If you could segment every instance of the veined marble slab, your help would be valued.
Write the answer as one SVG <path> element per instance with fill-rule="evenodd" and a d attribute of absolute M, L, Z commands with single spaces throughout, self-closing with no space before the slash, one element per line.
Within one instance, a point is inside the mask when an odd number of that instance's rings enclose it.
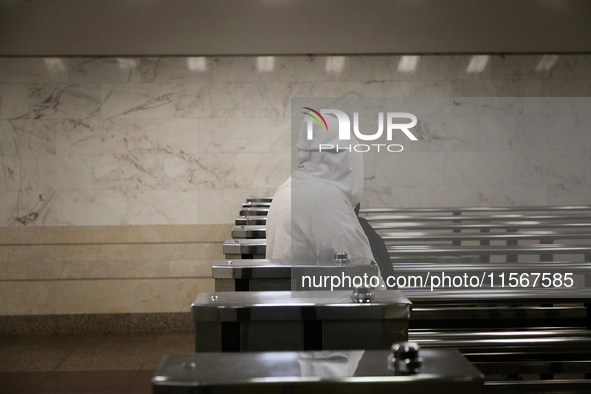
<path fill-rule="evenodd" d="M 145 57 L 141 59 L 141 83 L 148 83 L 175 82 L 200 82 L 211 81 L 213 78 L 213 66 L 215 63 L 215 58 L 205 57 L 171 57 L 164 56 L 160 57 Z"/>
<path fill-rule="evenodd" d="M 515 182 L 518 184 L 577 184 L 585 182 L 586 174 L 588 171 L 586 167 L 587 162 L 586 157 L 586 152 L 583 150 L 525 150 L 523 151 L 515 151 Z"/>
<path fill-rule="evenodd" d="M 15 219 L 17 215 L 18 192 L 14 191 L 0 191 L 0 226 L 4 227 L 16 225 Z"/>
<path fill-rule="evenodd" d="M 91 167 L 91 158 L 88 156 L 61 156 L 50 155 L 46 156 L 26 156 L 21 159 L 21 190 L 89 190 L 92 188 Z"/>
<path fill-rule="evenodd" d="M 29 111 L 28 102 L 28 88 L 26 84 L 0 84 L 0 119 L 6 120 L 15 119 L 19 119 L 27 117 Z"/>
<path fill-rule="evenodd" d="M 270 121 L 266 119 L 204 119 L 199 121 L 199 153 L 263 153 L 269 151 L 269 143 Z"/>
<path fill-rule="evenodd" d="M 494 185 L 515 184 L 514 171 L 514 152 L 510 151 L 463 151 L 461 152 L 446 152 L 446 167 L 445 185 Z"/>
<path fill-rule="evenodd" d="M 111 118 L 115 117 L 124 118 L 172 118 L 173 107 L 172 100 L 172 84 L 115 84 L 105 83 L 101 85 L 101 101 L 100 111 L 103 118 Z"/>
<path fill-rule="evenodd" d="M 55 155 L 57 146 L 56 131 L 59 127 L 59 121 L 53 120 L 29 121 L 16 120 L 12 121 L 0 121 L 0 153 L 3 155 L 18 155 L 22 156 L 31 155 Z"/>
<path fill-rule="evenodd" d="M 0 156 L 0 191 L 16 191 L 20 190 L 20 156 Z"/>
<path fill-rule="evenodd" d="M 57 225 L 87 226 L 94 225 L 122 225 L 129 224 L 128 215 L 128 206 L 127 195 L 125 192 L 110 190 L 102 190 L 98 191 L 62 191 L 56 192 L 57 216 Z"/>
<path fill-rule="evenodd" d="M 66 60 L 62 58 L 56 58 L 4 57 L 0 59 L 0 83 L 59 83 L 68 82 L 68 65 Z"/>
<path fill-rule="evenodd" d="M 126 153 L 128 150 L 128 131 L 129 125 L 126 120 L 112 120 L 96 118 L 82 120 L 70 119 L 61 121 L 58 126 L 57 139 L 57 155 L 78 155 L 107 154 Z"/>
<path fill-rule="evenodd" d="M 29 86 L 29 118 L 34 119 L 86 119 L 100 114 L 100 86 L 97 84 L 33 84 Z"/>
<path fill-rule="evenodd" d="M 198 222 L 198 194 L 197 190 L 141 190 L 141 191 L 129 191 L 129 224 L 135 225 L 148 224 L 190 224 Z"/>
<path fill-rule="evenodd" d="M 18 193 L 18 213 L 16 220 L 19 225 L 32 226 L 53 226 L 57 225 L 57 213 L 56 192 L 53 190 L 40 190 L 42 191 L 25 190 Z"/>
<path fill-rule="evenodd" d="M 263 154 L 241 153 L 236 155 L 235 177 L 237 188 L 276 188 L 282 184 L 291 175 L 291 156 L 282 153 L 276 154 Z"/>
<path fill-rule="evenodd" d="M 136 57 L 87 57 L 83 58 L 72 58 L 68 59 L 69 71 L 69 82 L 76 83 L 136 83 L 140 82 L 140 58 Z"/>
<path fill-rule="evenodd" d="M 186 153 L 196 153 L 200 152 L 200 135 L 204 133 L 203 121 L 194 119 L 131 119 L 129 120 L 117 120 L 117 122 L 126 122 L 125 137 L 127 147 L 129 152 L 134 153 L 150 153 L 154 154 L 163 153 L 171 154 Z"/>

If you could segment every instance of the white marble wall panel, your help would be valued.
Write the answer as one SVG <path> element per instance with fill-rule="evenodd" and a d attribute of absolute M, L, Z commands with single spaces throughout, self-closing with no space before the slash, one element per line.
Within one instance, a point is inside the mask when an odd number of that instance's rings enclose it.
<path fill-rule="evenodd" d="M 367 161 L 366 166 L 365 185 L 375 187 L 391 186 L 389 187 L 412 186 L 443 185 L 445 180 L 445 152 L 403 152 L 398 153 L 376 153 L 377 160 L 373 160 L 371 164 Z"/>
<path fill-rule="evenodd" d="M 214 60 L 212 58 L 200 57 L 145 57 L 141 59 L 141 83 L 148 83 L 175 82 L 201 82 L 210 81 L 214 78 L 212 68 Z"/>
<path fill-rule="evenodd" d="M 405 98 L 406 97 L 450 97 L 459 96 L 457 91 L 454 88 L 452 81 L 400 81 L 398 84 Z"/>
<path fill-rule="evenodd" d="M 364 82 L 371 81 L 388 81 L 411 80 L 416 80 L 420 79 L 421 75 L 420 71 L 423 63 L 418 59 L 415 70 L 398 71 L 398 69 L 402 56 L 351 56 L 346 59 L 350 63 L 349 72 L 349 78 L 353 81 L 360 81 Z"/>
<path fill-rule="evenodd" d="M 286 81 L 300 82 L 301 81 L 307 82 L 344 81 L 357 80 L 352 69 L 357 68 L 357 74 L 359 74 L 359 67 L 355 67 L 355 57 L 339 56 L 293 56 L 291 57 L 279 57 L 279 62 L 280 74 L 281 80 Z"/>
<path fill-rule="evenodd" d="M 17 210 L 18 192 L 10 191 L 0 191 L 0 225 L 2 227 L 15 225 L 15 219 L 17 215 Z"/>
<path fill-rule="evenodd" d="M 101 85 L 101 103 L 100 110 L 103 118 L 172 118 L 173 109 L 172 98 L 172 84 L 113 84 L 105 83 Z"/>
<path fill-rule="evenodd" d="M 201 120 L 199 123 L 199 147 L 200 153 L 263 153 L 269 151 L 269 139 L 270 127 L 269 120 L 263 119 L 229 119 L 213 119 Z"/>
<path fill-rule="evenodd" d="M 417 125 L 413 130 L 413 134 L 417 137 L 419 141 L 411 141 L 400 133 L 395 140 L 406 148 L 415 149 L 422 145 L 428 150 L 437 152 L 454 150 L 452 151 L 475 150 L 480 146 L 479 116 L 421 116 Z"/>
<path fill-rule="evenodd" d="M 562 79 L 558 80 L 527 80 L 523 81 L 524 88 L 523 93 L 525 96 L 540 97 L 587 97 L 591 96 L 591 79 Z"/>
<path fill-rule="evenodd" d="M 577 184 L 585 182 L 586 175 L 587 171 L 586 166 L 586 155 L 584 150 L 532 150 L 530 151 L 515 151 L 515 167 L 516 183 L 521 184 L 543 184 L 547 185 L 554 184 Z"/>
<path fill-rule="evenodd" d="M 241 83 L 211 82 L 213 83 L 178 83 L 173 85 L 172 92 L 172 98 L 174 105 L 173 117 L 182 118 L 242 118 L 244 115 L 244 87 L 249 84 Z"/>
<path fill-rule="evenodd" d="M 57 203 L 56 192 L 53 190 L 43 190 L 39 191 L 35 190 L 25 190 L 18 193 L 18 211 L 16 220 L 20 225 L 31 226 L 53 226 L 57 225 Z"/>
<path fill-rule="evenodd" d="M 198 191 L 194 190 L 152 190 L 148 191 L 129 191 L 129 224 L 133 225 L 152 224 L 192 224 L 198 222 Z"/>
<path fill-rule="evenodd" d="M 459 97 L 520 97 L 524 95 L 525 90 L 524 81 L 520 79 L 497 79 L 493 80 L 472 80 L 454 81 L 454 94 Z"/>
<path fill-rule="evenodd" d="M 401 88 L 397 81 L 368 81 L 366 82 L 360 82 L 358 88 L 358 93 L 360 97 L 404 97 L 404 93 Z"/>
<path fill-rule="evenodd" d="M 268 131 L 267 135 L 268 141 L 268 150 L 272 153 L 285 153 L 289 155 L 291 151 L 291 123 L 290 119 L 284 118 L 278 118 L 274 119 L 269 119 L 268 124 Z"/>
<path fill-rule="evenodd" d="M 557 98 L 553 97 L 523 97 L 524 105 L 524 114 L 548 114 L 553 115 L 557 114 L 561 115 L 572 114 L 587 114 L 591 113 L 591 106 L 589 106 L 589 99 L 582 97 L 561 97 Z"/>
<path fill-rule="evenodd" d="M 62 191 L 56 192 L 57 220 L 57 225 L 75 226 L 98 225 L 122 225 L 129 224 L 128 219 L 128 208 L 127 193 L 119 191 Z"/>
<path fill-rule="evenodd" d="M 514 156 L 512 151 L 466 151 L 464 152 L 446 152 L 445 175 L 445 181 L 446 185 L 491 185 L 514 184 Z"/>
<path fill-rule="evenodd" d="M 4 155 L 18 155 L 22 156 L 31 155 L 55 155 L 57 143 L 56 132 L 60 125 L 59 121 L 52 120 L 34 121 L 19 121 L 0 121 L 0 153 Z"/>
<path fill-rule="evenodd" d="M 212 118 L 214 111 L 219 109 L 212 106 L 212 90 L 215 95 L 216 90 L 214 86 L 219 86 L 211 83 L 177 83 L 173 85 L 172 95 L 174 104 L 174 118 Z M 229 93 L 236 92 L 230 90 Z"/>
<path fill-rule="evenodd" d="M 480 203 L 480 191 L 478 186 L 419 186 L 409 188 L 409 201 L 411 206 L 416 207 L 444 207 L 467 206 L 478 206 Z"/>
<path fill-rule="evenodd" d="M 548 190 L 548 203 L 551 205 L 566 205 L 575 204 L 588 205 L 591 201 L 591 185 L 578 183 L 579 184 L 567 184 L 549 185 Z"/>
<path fill-rule="evenodd" d="M 34 119 L 85 119 L 96 116 L 100 113 L 100 84 L 33 84 L 29 86 L 29 118 Z"/>
<path fill-rule="evenodd" d="M 236 187 L 241 188 L 276 188 L 282 184 L 291 174 L 291 159 L 290 155 L 281 153 L 277 154 L 260 154 L 243 153 L 236 155 L 235 172 Z"/>
<path fill-rule="evenodd" d="M 591 96 L 591 55 L 518 55 L 479 57 L 457 55 L 404 57 L 388 56 L 165 57 L 3 58 L 0 63 L 0 192 L 7 196 L 2 203 L 10 214 L 1 220 L 9 225 L 122 224 L 191 223 L 230 223 L 238 206 L 249 194 L 270 194 L 289 176 L 291 143 L 291 97 L 402 97 L 411 103 L 420 123 L 413 131 L 421 140 L 413 142 L 400 133 L 390 143 L 404 145 L 404 153 L 366 154 L 366 206 L 467 205 L 525 205 L 559 203 L 588 203 L 591 172 L 591 106 L 582 98 Z M 484 100 L 478 97 L 519 97 L 513 100 Z M 182 215 L 193 200 L 194 215 Z M 449 97 L 449 101 L 428 101 L 426 97 Z M 167 201 L 179 197 L 178 207 Z M 559 101 L 550 97 L 571 97 Z M 106 211 L 112 201 L 113 212 Z"/>
<path fill-rule="evenodd" d="M 361 88 L 363 84 L 359 82 L 302 82 L 300 83 L 290 83 L 287 95 L 288 98 L 295 97 L 360 97 Z M 284 112 L 284 117 L 291 118 L 291 107 L 289 99 Z"/>
<path fill-rule="evenodd" d="M 485 150 L 511 150 L 517 148 L 520 136 L 523 132 L 523 117 L 511 115 L 483 115 L 479 117 L 480 125 L 480 149 Z"/>
<path fill-rule="evenodd" d="M 69 82 L 76 83 L 135 83 L 140 82 L 140 58 L 134 57 L 119 57 L 115 58 L 107 57 L 91 57 L 87 58 L 68 58 Z"/>
<path fill-rule="evenodd" d="M 127 144 L 127 133 L 128 123 L 124 120 L 112 120 L 96 118 L 86 119 L 87 120 L 70 119 L 61 121 L 57 129 L 57 155 L 74 155 L 110 154 L 125 153 L 128 151 Z"/>
<path fill-rule="evenodd" d="M 0 191 L 16 191 L 20 190 L 20 156 L 0 156 Z"/>
<path fill-rule="evenodd" d="M 549 205 L 547 187 L 544 185 L 484 185 L 480 187 L 480 206 L 532 206 Z"/>
<path fill-rule="evenodd" d="M 162 161 L 164 180 L 159 186 L 168 189 L 185 189 L 232 188 L 236 186 L 235 177 L 239 176 L 240 172 L 235 161 L 239 156 L 236 157 L 232 154 L 191 154 L 182 153 L 174 155 L 163 156 Z"/>
<path fill-rule="evenodd" d="M 396 187 L 382 186 L 384 187 L 376 186 L 377 187 L 366 186 L 364 189 L 361 205 L 362 208 L 369 207 L 409 207 L 413 205 L 409 201 L 409 188 L 405 187 Z"/>
<path fill-rule="evenodd" d="M 575 149 L 584 147 L 591 127 L 591 115 L 585 114 L 555 114 L 551 115 L 547 114 L 523 115 L 523 130 L 518 136 L 516 147 L 517 149 L 550 150 L 562 150 Z"/>
<path fill-rule="evenodd" d="M 64 58 L 20 58 L 2 57 L 0 60 L 0 83 L 59 83 L 68 81 L 68 65 Z"/>
<path fill-rule="evenodd" d="M 244 118 L 274 118 L 285 117 L 286 108 L 290 106 L 290 102 L 291 84 L 282 82 L 259 82 L 245 84 L 244 89 L 244 97 L 247 98 L 243 103 L 244 109 Z"/>
<path fill-rule="evenodd" d="M 126 126 L 124 134 L 125 142 L 129 152 L 134 153 L 170 154 L 189 153 L 200 153 L 200 135 L 204 132 L 203 127 L 204 121 L 193 119 L 132 119 L 124 121 Z"/>
<path fill-rule="evenodd" d="M 0 119 L 6 120 L 24 118 L 28 115 L 29 110 L 28 105 L 28 88 L 26 84 L 0 84 Z"/>
<path fill-rule="evenodd" d="M 26 156 L 21 158 L 21 190 L 88 190 L 92 189 L 92 183 L 91 158 L 88 156 Z"/>
<path fill-rule="evenodd" d="M 587 55 L 561 55 L 562 76 L 566 79 L 591 79 L 591 56 Z"/>
<path fill-rule="evenodd" d="M 473 56 L 443 55 L 439 56 L 420 56 L 420 80 L 436 81 L 440 80 L 442 81 L 472 79 L 489 79 L 491 76 L 491 57 L 487 55 Z M 480 63 L 480 67 L 468 67 L 475 63 Z"/>
<path fill-rule="evenodd" d="M 564 62 L 564 56 L 540 55 L 513 55 L 509 56 L 499 55 L 491 56 L 491 79 L 554 79 L 561 78 L 562 70 L 561 66 Z"/>
<path fill-rule="evenodd" d="M 226 118 L 240 118 L 244 117 L 244 88 L 247 84 L 239 83 L 213 82 L 202 87 L 194 84 L 185 84 L 181 86 L 175 85 L 175 99 L 176 117 L 203 117 Z M 197 97 L 189 97 L 196 93 Z"/>
<path fill-rule="evenodd" d="M 523 98 L 494 98 L 489 97 L 483 98 L 469 97 L 471 98 L 454 98 L 453 100 L 452 114 L 457 115 L 503 115 L 507 116 L 516 115 L 521 115 L 523 112 Z"/>
<path fill-rule="evenodd" d="M 252 57 L 220 57 L 212 59 L 213 77 L 214 81 L 227 82 L 241 82 L 276 81 L 283 80 L 283 73 L 287 71 L 293 63 L 291 57 L 263 56 L 256 56 Z"/>
<path fill-rule="evenodd" d="M 151 154 L 117 154 L 115 155 L 96 155 L 92 156 L 92 188 L 96 190 L 120 190 L 143 189 L 158 189 L 160 185 L 164 182 L 163 165 L 163 156 Z"/>

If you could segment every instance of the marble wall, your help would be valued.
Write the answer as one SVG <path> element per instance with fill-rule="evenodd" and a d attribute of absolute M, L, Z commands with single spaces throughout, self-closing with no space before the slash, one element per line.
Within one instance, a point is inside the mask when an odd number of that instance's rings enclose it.
<path fill-rule="evenodd" d="M 1 58 L 0 68 L 0 226 L 55 226 L 231 223 L 237 205 L 249 194 L 270 194 L 289 174 L 289 105 L 291 96 L 428 97 L 455 96 L 591 96 L 591 55 L 544 56 L 530 55 L 526 56 L 480 56 L 236 57 L 202 58 L 181 57 L 139 58 Z M 394 179 L 390 190 L 368 190 L 364 205 L 504 205 L 588 203 L 591 191 L 588 173 L 590 145 L 584 115 L 558 129 L 541 116 L 521 130 L 512 125 L 497 125 L 492 117 L 480 119 L 477 124 L 464 125 L 445 122 L 422 133 L 422 147 L 399 158 L 407 168 L 414 169 L 412 180 Z M 502 163 L 505 176 L 479 171 Z M 577 169 L 571 178 L 559 175 Z"/>
<path fill-rule="evenodd" d="M 240 203 L 249 195 L 270 195 L 290 174 L 290 97 L 591 97 L 591 55 L 441 56 L 254 57 L 0 58 L 0 315 L 159 312 L 184 311 L 193 294 L 213 289 L 209 270 L 212 260 L 221 257 L 221 242 L 227 235 Z M 522 125 L 486 112 L 464 121 L 434 117 L 420 126 L 421 141 L 394 159 L 392 165 L 406 170 L 368 174 L 363 206 L 541 205 L 545 204 L 591 204 L 591 122 L 588 109 L 560 109 L 566 116 L 550 116 L 556 108 L 547 108 Z M 373 176 L 388 182 L 376 185 Z"/>

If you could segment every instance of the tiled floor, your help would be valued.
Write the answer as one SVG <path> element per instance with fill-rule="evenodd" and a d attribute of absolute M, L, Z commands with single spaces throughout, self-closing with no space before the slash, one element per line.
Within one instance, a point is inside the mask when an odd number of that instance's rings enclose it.
<path fill-rule="evenodd" d="M 150 380 L 163 357 L 168 354 L 193 352 L 194 338 L 192 333 L 175 333 L 173 334 L 131 334 L 40 336 L 30 337 L 0 337 L 0 393 L 137 393 L 151 393 Z"/>

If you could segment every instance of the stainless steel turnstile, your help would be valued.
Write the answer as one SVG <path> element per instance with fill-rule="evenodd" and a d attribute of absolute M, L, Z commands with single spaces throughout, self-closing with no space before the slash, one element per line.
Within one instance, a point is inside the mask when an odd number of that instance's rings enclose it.
<path fill-rule="evenodd" d="M 367 350 L 300 352 L 260 352 L 244 354 L 215 354 L 211 353 L 175 355 L 166 357 L 159 367 L 153 381 L 153 394 L 209 393 L 257 393 L 294 393 L 360 393 L 389 394 L 393 393 L 418 394 L 481 394 L 483 378 L 480 372 L 455 350 L 431 349 L 420 349 L 417 354 L 400 354 L 405 344 L 401 344 L 393 354 L 387 350 Z M 400 359 L 408 355 L 414 357 L 407 362 Z M 396 371 L 396 363 L 400 363 L 404 366 Z M 416 365 L 416 370 L 410 371 Z"/>
<path fill-rule="evenodd" d="M 196 327 L 195 352 L 241 352 L 285 350 L 387 349 L 392 343 L 407 339 L 411 305 L 410 301 L 398 290 L 376 290 L 372 292 L 346 291 L 322 292 L 224 292 L 199 294 L 191 307 L 191 315 Z"/>
<path fill-rule="evenodd" d="M 279 291 L 302 290 L 320 290 L 319 286 L 312 288 L 311 286 L 303 287 L 302 279 L 306 276 L 313 276 L 317 278 L 331 277 L 342 278 L 361 278 L 365 275 L 369 277 L 380 275 L 376 264 L 369 259 L 350 259 L 346 258 L 339 260 L 280 260 L 258 259 L 228 259 L 215 261 L 212 267 L 212 276 L 215 280 L 215 292 L 230 291 Z M 351 289 L 355 286 L 352 279 L 350 283 L 341 283 L 336 287 L 332 288 L 333 282 L 321 288 L 329 290 L 342 290 Z"/>

